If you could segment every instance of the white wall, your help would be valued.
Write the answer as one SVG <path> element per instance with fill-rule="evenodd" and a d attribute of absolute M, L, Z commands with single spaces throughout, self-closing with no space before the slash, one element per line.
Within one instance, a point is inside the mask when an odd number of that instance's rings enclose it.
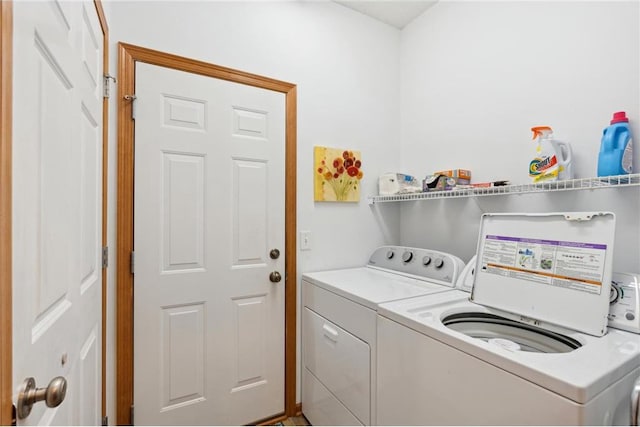
<path fill-rule="evenodd" d="M 388 169 L 396 170 L 399 162 L 399 137 L 397 133 L 399 120 L 399 31 L 331 2 L 118 2 L 104 2 L 110 30 L 111 75 L 117 72 L 117 42 L 124 42 L 197 59 L 294 83 L 298 86 L 298 229 L 312 231 L 312 251 L 298 252 L 298 272 L 363 265 L 373 248 L 386 243 L 398 243 L 399 233 L 396 208 L 384 215 L 372 215 L 365 196 L 377 192 L 377 177 Z M 325 204 L 313 202 L 313 149 L 315 145 L 351 148 L 361 151 L 365 176 L 362 181 L 362 201 L 358 204 Z M 115 103 L 111 102 L 109 185 L 109 246 L 115 249 L 116 127 Z M 108 274 L 109 328 L 108 349 L 114 349 L 115 268 L 111 265 Z M 108 397 L 109 419 L 115 420 L 114 376 L 115 372 L 114 352 L 110 350 L 108 358 Z"/>
<path fill-rule="evenodd" d="M 535 153 L 530 128 L 537 125 L 551 125 L 558 137 L 572 144 L 576 177 L 595 177 L 602 128 L 607 126 L 614 111 L 625 110 L 631 121 L 632 132 L 636 137 L 635 166 L 640 171 L 640 11 L 638 1 L 618 2 L 446 2 L 437 3 L 403 30 L 401 38 L 402 169 L 420 177 L 437 170 L 456 168 L 471 169 L 473 181 L 509 180 L 513 183 L 528 183 L 528 163 Z M 402 244 L 430 247 L 456 253 L 467 261 L 475 251 L 480 213 L 484 212 L 517 211 L 612 210 L 618 215 L 614 271 L 640 271 L 640 191 L 635 187 L 619 191 L 603 190 L 534 195 L 485 197 L 474 200 L 449 200 L 414 202 L 402 205 Z"/>

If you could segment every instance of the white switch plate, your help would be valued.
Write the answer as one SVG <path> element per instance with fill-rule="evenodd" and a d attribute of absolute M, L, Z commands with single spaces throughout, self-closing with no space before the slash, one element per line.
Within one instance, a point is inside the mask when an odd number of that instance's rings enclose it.
<path fill-rule="evenodd" d="M 311 250 L 311 231 L 305 230 L 301 231 L 300 232 L 300 239 L 299 243 L 301 252 L 302 251 L 306 251 Z"/>

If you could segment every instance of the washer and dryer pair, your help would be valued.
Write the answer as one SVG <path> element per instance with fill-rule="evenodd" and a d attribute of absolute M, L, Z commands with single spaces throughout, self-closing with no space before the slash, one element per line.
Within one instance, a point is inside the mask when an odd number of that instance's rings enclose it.
<path fill-rule="evenodd" d="M 380 304 L 377 318 L 377 397 L 376 422 L 381 425 L 627 425 L 638 416 L 637 404 L 632 410 L 631 396 L 640 373 L 640 341 L 638 317 L 638 284 L 635 275 L 612 275 L 615 216 L 610 213 L 559 213 L 555 214 L 487 214 L 482 217 L 475 264 L 469 264 L 457 290 Z M 606 327 L 608 323 L 631 332 Z"/>

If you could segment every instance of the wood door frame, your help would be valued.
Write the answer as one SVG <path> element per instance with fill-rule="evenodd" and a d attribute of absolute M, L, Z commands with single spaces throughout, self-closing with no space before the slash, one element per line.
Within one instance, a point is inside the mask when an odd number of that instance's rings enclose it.
<path fill-rule="evenodd" d="M 11 425 L 12 419 L 12 216 L 12 83 L 13 5 L 10 1 L 0 1 L 0 22 L 1 26 L 0 37 L 0 234 L 2 238 L 0 242 L 0 425 Z"/>
<path fill-rule="evenodd" d="M 0 350 L 0 403 L 0 425 L 11 425 L 13 416 L 12 411 L 13 402 L 12 367 L 12 304 L 12 162 L 12 96 L 13 82 L 12 78 L 13 58 L 13 6 L 11 0 L 2 0 L 0 4 L 0 21 L 1 25 L 0 40 L 0 234 L 2 238 L 0 245 Z M 103 153 L 102 200 L 103 205 L 102 218 L 102 242 L 106 247 L 107 237 L 107 218 L 106 214 L 108 182 L 107 178 L 108 128 L 108 99 L 103 97 L 103 126 L 102 147 Z M 102 363 L 102 417 L 106 416 L 106 279 L 106 269 L 102 269 L 102 276 Z M 108 73 L 108 27 L 101 0 L 94 0 L 104 39 L 103 73 Z"/>
<path fill-rule="evenodd" d="M 103 128 L 102 137 L 103 141 L 102 146 L 102 226 L 101 235 L 102 247 L 108 247 L 107 211 L 108 191 L 108 121 L 109 97 L 103 97 L 102 114 L 102 122 Z M 101 413 L 103 421 L 107 415 L 106 391 L 107 375 L 106 368 L 107 346 L 107 267 L 102 267 L 102 285 L 101 289 L 102 309 L 102 317 L 101 321 L 102 327 L 101 345 L 102 349 L 102 357 L 101 376 L 102 380 Z M 103 36 L 103 76 L 109 75 L 109 30 L 105 14 L 102 5 L 101 0 L 94 0 L 95 5 Z M 109 85 L 111 80 L 106 80 L 104 84 Z"/>
<path fill-rule="evenodd" d="M 116 385 L 117 401 L 116 425 L 131 425 L 131 408 L 133 404 L 133 277 L 130 254 L 133 250 L 134 152 L 134 122 L 132 118 L 132 103 L 124 97 L 135 94 L 135 62 L 141 62 L 284 93 L 286 97 L 285 204 L 285 350 L 285 416 L 296 416 L 296 306 L 297 302 L 296 233 L 297 87 L 293 84 L 188 58 L 120 42 L 118 46 L 118 76 L 119 80 L 117 100 L 118 120 L 117 229 L 116 326 Z"/>

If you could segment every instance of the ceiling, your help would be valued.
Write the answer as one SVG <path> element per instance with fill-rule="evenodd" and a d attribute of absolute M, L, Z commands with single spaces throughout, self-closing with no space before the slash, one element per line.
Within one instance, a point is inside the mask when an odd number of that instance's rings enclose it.
<path fill-rule="evenodd" d="M 437 2 L 437 0 L 346 0 L 333 0 L 337 3 L 395 27 L 401 29 L 415 18 Z"/>

